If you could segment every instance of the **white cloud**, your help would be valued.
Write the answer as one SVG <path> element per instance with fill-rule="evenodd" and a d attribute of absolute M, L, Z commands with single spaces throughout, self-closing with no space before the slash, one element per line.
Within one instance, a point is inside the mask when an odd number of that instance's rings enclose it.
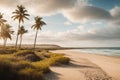
<path fill-rule="evenodd" d="M 120 25 L 120 7 L 117 6 L 115 7 L 114 8 L 110 10 L 110 12 L 113 17 L 113 19 L 111 21 L 112 24 L 115 24 Z"/>
<path fill-rule="evenodd" d="M 100 21 L 97 21 L 90 24 L 94 25 L 97 25 L 104 24 Z"/>
<path fill-rule="evenodd" d="M 0 10 L 3 11 L 5 14 L 7 9 L 8 10 L 10 11 L 7 11 L 7 15 L 8 14 L 15 9 L 16 9 L 16 5 L 22 4 L 22 5 L 26 6 L 26 7 L 31 15 L 37 16 L 35 15 L 44 16 L 48 16 L 59 13 L 63 14 L 69 21 L 81 23 L 87 22 L 91 20 L 105 20 L 113 24 L 120 24 L 120 7 L 117 6 L 109 11 L 106 10 L 95 6 L 92 6 L 89 2 L 89 0 L 1 0 L 0 7 L 3 8 L 3 7 L 6 9 L 2 10 L 4 9 Z"/>
<path fill-rule="evenodd" d="M 63 12 L 61 11 L 64 10 L 69 9 L 73 7 L 77 4 L 78 5 L 87 5 L 88 4 L 88 0 L 1 0 L 0 6 L 3 7 L 1 6 L 8 8 L 15 8 L 17 4 L 18 5 L 22 5 L 21 4 L 25 6 L 25 7 L 29 9 L 29 10 L 34 16 L 34 14 L 37 15 L 35 14 L 42 16 L 49 16 L 53 14 L 59 13 Z"/>
<path fill-rule="evenodd" d="M 16 0 L 0 0 L 0 6 L 7 7 L 5 8 L 10 8 L 17 5 L 18 4 L 20 3 Z"/>
<path fill-rule="evenodd" d="M 86 27 L 84 26 L 79 26 L 78 28 L 70 31 L 68 31 L 64 33 L 64 38 L 65 36 L 66 40 L 73 40 L 77 41 L 82 40 L 91 40 L 95 41 L 104 40 L 120 40 L 120 34 L 119 36 L 120 32 L 120 27 L 116 26 L 111 26 L 103 27 L 101 26 L 92 28 L 87 30 L 88 29 L 83 29 Z"/>
<path fill-rule="evenodd" d="M 84 5 L 80 6 L 82 5 L 77 5 L 70 9 L 64 10 L 63 13 L 64 17 L 65 17 L 69 20 L 76 23 L 86 23 L 92 21 L 97 21 L 101 22 L 102 21 L 106 21 L 110 24 L 115 25 L 120 25 L 120 7 L 117 6 L 113 8 L 109 11 L 106 10 L 98 7 L 87 4 L 88 5 Z"/>
<path fill-rule="evenodd" d="M 93 6 L 76 6 L 71 9 L 63 11 L 63 15 L 71 21 L 74 22 L 78 22 L 78 23 L 91 21 L 92 20 L 108 20 L 112 18 L 112 17 L 109 12 L 103 9 Z"/>
<path fill-rule="evenodd" d="M 120 40 L 120 34 L 119 36 L 120 32 L 120 27 L 116 26 L 101 27 L 101 26 L 96 27 L 88 29 L 85 29 L 87 26 L 82 25 L 77 28 L 72 30 L 64 31 L 66 32 L 61 32 L 45 31 L 40 31 L 38 35 L 38 40 L 39 44 L 41 42 L 47 42 L 45 43 L 50 42 L 64 42 L 79 41 L 97 41 L 101 40 L 102 41 L 106 40 L 108 41 L 113 40 L 117 41 L 115 40 Z M 35 33 L 31 33 L 33 34 L 29 34 L 24 37 L 25 40 L 29 42 L 29 41 L 33 41 L 34 39 Z"/>
<path fill-rule="evenodd" d="M 31 2 L 30 4 L 26 5 L 26 7 L 30 7 L 30 11 L 32 11 L 32 13 L 37 14 L 41 16 L 49 16 L 57 13 L 64 9 L 66 9 L 70 8 L 74 6 L 77 0 L 31 0 L 33 1 L 29 0 L 27 0 Z M 23 5 L 29 2 L 26 2 L 28 1 L 21 3 L 23 4 Z"/>
<path fill-rule="evenodd" d="M 63 25 L 67 25 L 68 26 L 73 24 L 69 21 L 67 21 L 63 23 L 65 24 Z"/>

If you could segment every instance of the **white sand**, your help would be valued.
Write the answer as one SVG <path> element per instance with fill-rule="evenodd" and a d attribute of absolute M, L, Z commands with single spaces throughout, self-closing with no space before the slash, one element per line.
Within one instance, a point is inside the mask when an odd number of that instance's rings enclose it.
<path fill-rule="evenodd" d="M 66 66 L 64 65 L 65 66 L 55 67 L 51 67 L 51 69 L 53 72 L 47 75 L 46 78 L 48 80 L 92 80 L 90 79 L 95 80 L 120 80 L 120 58 L 116 57 L 112 57 L 100 55 L 91 54 L 76 52 L 71 51 L 67 50 L 60 50 L 58 51 L 54 51 L 52 52 L 63 53 L 67 56 L 70 57 L 72 61 L 71 62 L 72 64 Z"/>

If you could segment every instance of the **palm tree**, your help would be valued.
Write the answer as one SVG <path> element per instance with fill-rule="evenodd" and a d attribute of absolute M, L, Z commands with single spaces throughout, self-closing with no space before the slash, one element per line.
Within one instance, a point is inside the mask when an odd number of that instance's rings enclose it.
<path fill-rule="evenodd" d="M 5 24 L 5 22 L 7 22 L 4 18 L 3 20 L 3 15 L 4 14 L 0 13 L 0 38 L 2 38 L 2 34 L 1 33 L 3 28 Z"/>
<path fill-rule="evenodd" d="M 8 24 L 4 24 L 4 25 L 5 26 L 1 27 L 1 31 L 0 35 L 1 37 L 4 41 L 4 45 L 3 45 L 5 49 L 6 45 L 6 44 L 8 37 L 11 41 L 12 37 L 11 39 L 11 34 L 15 33 L 14 32 L 11 28 L 12 27 Z"/>
<path fill-rule="evenodd" d="M 37 36 L 39 28 L 41 31 L 41 27 L 44 25 L 46 25 L 46 24 L 43 20 L 42 22 L 42 17 L 37 16 L 36 18 L 35 16 L 35 24 L 30 28 L 32 28 L 37 31 L 36 32 L 34 43 L 34 48 L 35 50 Z"/>
<path fill-rule="evenodd" d="M 19 30 L 21 23 L 21 22 L 24 23 L 24 19 L 25 19 L 29 20 L 28 16 L 29 16 L 31 15 L 27 14 L 27 11 L 24 6 L 20 5 L 17 5 L 17 9 L 12 13 L 16 15 L 12 16 L 12 17 L 15 21 L 17 19 L 19 21 L 18 30 Z M 18 39 L 18 31 L 17 33 L 16 42 L 15 47 L 17 47 Z"/>
<path fill-rule="evenodd" d="M 18 35 L 20 35 L 20 43 L 19 48 L 21 48 L 22 40 L 23 33 L 24 34 L 28 32 L 28 30 L 25 30 L 24 26 L 21 26 L 18 31 Z"/>
<path fill-rule="evenodd" d="M 0 13 L 0 28 L 6 21 L 7 20 L 3 19 L 3 15 L 4 14 Z"/>

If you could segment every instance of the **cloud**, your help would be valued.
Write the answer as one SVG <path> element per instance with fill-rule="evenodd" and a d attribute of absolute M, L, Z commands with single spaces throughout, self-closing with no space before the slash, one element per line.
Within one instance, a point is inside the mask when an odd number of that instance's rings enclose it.
<path fill-rule="evenodd" d="M 32 0 L 27 0 L 27 1 L 21 3 L 24 5 L 25 3 L 28 8 L 29 6 L 31 10 L 32 8 L 32 12 L 38 14 L 42 16 L 49 16 L 57 13 L 64 9 L 72 8 L 75 4 L 77 0 L 34 0 L 30 1 Z M 27 5 L 28 1 L 31 2 L 29 5 L 28 3 Z"/>
<path fill-rule="evenodd" d="M 57 43 L 58 44 L 64 42 L 64 39 L 59 39 L 61 38 L 59 32 L 47 31 L 39 31 L 39 33 L 37 39 L 37 44 L 50 44 L 48 43 L 52 44 L 56 44 Z M 21 43 L 26 44 L 33 44 L 34 42 L 35 34 L 35 30 L 34 32 L 28 33 L 23 35 L 23 42 Z M 12 41 L 8 41 L 11 43 L 15 43 L 16 35 L 15 36 L 14 34 L 13 39 Z"/>
<path fill-rule="evenodd" d="M 13 6 L 18 4 L 18 1 L 16 0 L 0 0 L 0 6 L 7 7 L 7 8 L 12 7 L 13 7 Z"/>
<path fill-rule="evenodd" d="M 72 7 L 76 4 L 77 0 L 0 0 L 0 6 L 6 7 L 7 8 L 16 7 L 16 5 L 21 5 L 21 4 L 29 8 L 30 11 L 37 14 L 42 15 L 49 15 L 54 14 L 62 10 L 63 9 L 71 8 Z"/>
<path fill-rule="evenodd" d="M 85 30 L 85 26 L 79 26 L 77 29 L 71 30 L 64 33 L 63 34 L 65 39 L 66 37 L 66 41 L 67 40 L 80 41 L 78 40 L 82 41 L 83 40 L 87 41 L 85 40 L 90 41 L 88 40 L 96 41 L 103 40 L 101 41 L 105 40 L 109 40 L 107 41 L 112 40 L 120 40 L 120 34 L 119 36 L 120 32 L 120 27 L 116 26 L 112 26 L 102 27 L 98 26 L 100 27 L 93 27 L 95 28 L 91 27 L 93 28 L 87 30 L 86 28 Z"/>
<path fill-rule="evenodd" d="M 109 11 L 98 7 L 87 4 L 88 5 L 84 5 L 80 6 L 82 5 L 77 5 L 71 9 L 64 10 L 63 13 L 64 17 L 65 17 L 69 20 L 76 23 L 86 23 L 92 21 L 106 21 L 110 24 L 115 25 L 120 25 L 120 7 L 117 6 L 113 8 Z"/>
<path fill-rule="evenodd" d="M 116 26 L 101 27 L 101 26 L 96 27 L 96 25 L 93 25 L 93 27 L 89 29 L 84 29 L 88 27 L 83 25 L 82 25 L 77 28 L 72 30 L 64 31 L 66 32 L 61 32 L 45 31 L 39 32 L 37 41 L 41 43 L 41 42 L 45 43 L 49 43 L 52 42 L 50 43 L 63 42 L 69 42 L 74 41 L 72 42 L 76 41 L 74 42 L 83 41 L 113 41 L 111 40 L 115 41 L 120 40 L 120 34 L 119 36 L 120 32 L 120 27 Z M 35 33 L 30 33 L 32 34 L 26 34 L 28 35 L 24 36 L 24 38 L 26 41 L 27 42 L 35 40 L 33 38 L 34 35 L 35 37 Z"/>
<path fill-rule="evenodd" d="M 116 24 L 119 25 L 120 23 L 120 7 L 117 6 L 110 10 L 110 11 L 94 6 L 89 3 L 89 0 L 1 0 L 1 1 L 0 5 L 2 9 L 3 7 L 5 8 L 0 11 L 2 11 L 6 13 L 6 11 L 4 11 L 2 10 L 6 10 L 6 7 L 8 11 L 7 12 L 8 13 L 16 8 L 16 5 L 20 5 L 20 4 L 24 5 L 32 16 L 37 16 L 35 15 L 44 16 L 50 16 L 54 14 L 58 14 L 59 13 L 64 15 L 64 17 L 65 17 L 70 21 L 80 23 L 84 23 L 92 20 L 96 21 L 97 20 L 103 20 L 107 21 L 112 24 Z"/>
<path fill-rule="evenodd" d="M 67 21 L 63 23 L 65 24 L 63 25 L 67 25 L 68 26 L 73 24 L 69 21 Z"/>
<path fill-rule="evenodd" d="M 113 19 L 111 21 L 112 24 L 115 24 L 120 25 L 120 7 L 117 6 L 115 7 L 114 8 L 110 10 L 110 12 L 113 17 Z"/>
<path fill-rule="evenodd" d="M 42 42 L 41 41 L 45 42 L 43 41 L 48 42 L 46 41 L 51 42 L 63 42 L 78 41 L 97 41 L 102 40 L 100 41 L 108 40 L 106 41 L 115 40 L 120 40 L 120 34 L 119 36 L 120 32 L 120 27 L 116 26 L 109 26 L 109 25 L 106 27 L 100 26 L 102 25 L 98 26 L 97 27 L 97 23 L 96 25 L 92 25 L 94 26 L 92 27 L 88 29 L 87 30 L 88 26 L 82 25 L 75 29 L 66 31 L 64 32 L 58 32 L 48 31 L 44 31 L 39 33 L 38 36 L 38 38 L 39 36 L 38 41 Z M 31 36 L 33 36 L 32 34 Z"/>
<path fill-rule="evenodd" d="M 73 7 L 76 1 L 77 0 L 68 0 L 70 1 L 66 0 L 47 0 L 47 1 L 42 4 L 44 5 L 39 6 L 43 8 L 41 11 L 44 12 L 48 12 L 48 13 L 60 10 L 61 9 L 69 8 Z M 40 9 L 41 9 L 41 8 L 40 7 Z"/>
<path fill-rule="evenodd" d="M 93 6 L 78 6 L 74 7 L 71 9 L 63 11 L 63 15 L 71 21 L 74 22 L 87 22 L 91 20 L 108 20 L 112 18 L 112 17 L 109 12 L 101 8 L 100 8 Z"/>

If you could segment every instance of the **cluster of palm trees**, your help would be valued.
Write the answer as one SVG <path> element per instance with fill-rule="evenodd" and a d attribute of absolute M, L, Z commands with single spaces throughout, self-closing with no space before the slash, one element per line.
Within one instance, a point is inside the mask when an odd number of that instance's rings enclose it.
<path fill-rule="evenodd" d="M 18 26 L 17 35 L 16 39 L 15 48 L 21 48 L 23 34 L 27 33 L 29 31 L 25 29 L 23 25 L 20 25 L 24 23 L 24 19 L 30 20 L 29 19 L 28 17 L 31 16 L 26 12 L 28 12 L 25 8 L 25 7 L 21 5 L 17 5 L 17 9 L 12 13 L 15 14 L 11 17 L 15 20 L 18 20 L 18 24 L 19 22 Z M 8 23 L 7 25 L 7 20 L 3 19 L 3 15 L 4 14 L 0 13 L 0 39 L 1 37 L 4 41 L 4 49 L 6 46 L 7 39 L 11 39 L 10 40 L 12 39 L 11 36 L 14 32 L 11 28 L 11 27 Z M 34 48 L 35 50 L 36 42 L 37 38 L 38 30 L 41 30 L 42 26 L 47 24 L 43 21 L 42 22 L 42 17 L 37 16 L 36 18 L 35 16 L 35 23 L 36 24 L 32 25 L 31 29 L 32 28 L 37 31 L 36 32 L 34 43 Z M 18 40 L 20 37 L 20 44 L 18 47 Z"/>
<path fill-rule="evenodd" d="M 11 27 L 7 22 L 7 20 L 3 19 L 3 15 L 4 14 L 0 13 L 0 39 L 1 37 L 4 41 L 4 48 L 5 48 L 8 37 L 9 39 L 13 39 L 11 37 L 11 34 L 15 33 L 14 32 L 11 28 Z"/>

